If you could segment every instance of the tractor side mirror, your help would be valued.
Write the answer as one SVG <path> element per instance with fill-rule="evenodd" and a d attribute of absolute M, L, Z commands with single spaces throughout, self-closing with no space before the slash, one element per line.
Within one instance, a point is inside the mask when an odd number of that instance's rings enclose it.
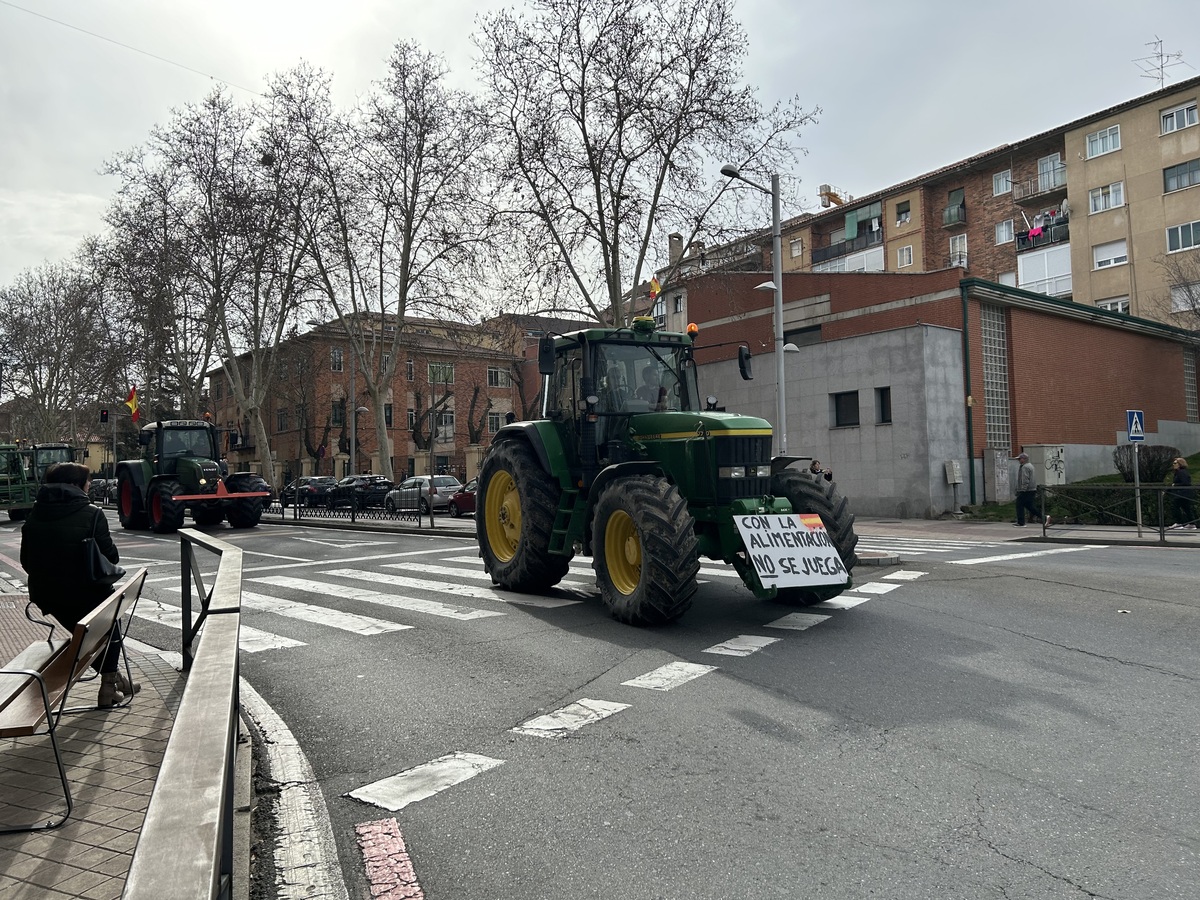
<path fill-rule="evenodd" d="M 747 346 L 743 345 L 738 347 L 738 365 L 742 380 L 753 380 L 751 360 L 751 352 Z"/>
<path fill-rule="evenodd" d="M 151 442 L 151 433 L 146 431 L 139 431 L 138 436 L 138 442 L 140 446 L 148 446 Z"/>
<path fill-rule="evenodd" d="M 548 335 L 544 335 L 539 339 L 538 360 L 539 375 L 552 375 L 554 372 L 555 356 L 554 351 L 554 338 Z"/>

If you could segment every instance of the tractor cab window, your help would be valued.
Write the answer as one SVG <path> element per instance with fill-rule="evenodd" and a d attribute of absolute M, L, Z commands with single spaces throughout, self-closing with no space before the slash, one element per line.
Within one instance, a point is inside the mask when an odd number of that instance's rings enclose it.
<path fill-rule="evenodd" d="M 692 367 L 684 367 L 682 349 L 659 345 L 633 344 L 607 344 L 599 347 L 596 372 L 602 377 L 599 411 L 627 413 L 695 409 L 696 392 Z"/>
<path fill-rule="evenodd" d="M 164 433 L 163 453 L 166 458 L 175 458 L 189 456 L 204 458 L 211 458 L 211 452 L 208 431 L 204 429 L 176 429 Z"/>
<path fill-rule="evenodd" d="M 576 409 L 576 401 L 580 388 L 579 384 L 582 368 L 582 349 L 577 347 L 558 355 L 554 373 L 551 377 L 547 398 L 547 415 L 551 418 L 574 418 Z"/>

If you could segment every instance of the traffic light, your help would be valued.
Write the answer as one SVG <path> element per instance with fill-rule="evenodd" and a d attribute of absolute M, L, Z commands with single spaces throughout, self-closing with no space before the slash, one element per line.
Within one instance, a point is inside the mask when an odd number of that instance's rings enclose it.
<path fill-rule="evenodd" d="M 100 423 L 104 424 L 108 423 L 109 419 L 109 411 L 106 409 L 100 409 Z"/>

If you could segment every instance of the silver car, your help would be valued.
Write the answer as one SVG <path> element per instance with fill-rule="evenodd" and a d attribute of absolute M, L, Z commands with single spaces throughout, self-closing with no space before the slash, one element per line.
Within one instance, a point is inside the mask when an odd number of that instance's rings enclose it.
<path fill-rule="evenodd" d="M 395 514 L 402 510 L 408 511 L 419 510 L 423 515 L 430 512 L 431 502 L 433 510 L 446 510 L 453 495 L 462 489 L 462 484 L 453 476 L 440 475 L 430 476 L 422 475 L 408 478 L 388 493 L 385 500 L 385 510 L 390 514 Z"/>

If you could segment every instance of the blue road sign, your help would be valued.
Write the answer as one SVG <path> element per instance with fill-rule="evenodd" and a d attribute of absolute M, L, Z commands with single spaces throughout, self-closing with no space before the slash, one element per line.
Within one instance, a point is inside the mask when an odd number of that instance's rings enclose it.
<path fill-rule="evenodd" d="M 1144 416 L 1143 410 L 1127 410 L 1127 428 L 1128 440 L 1132 442 L 1141 442 L 1145 440 Z"/>

